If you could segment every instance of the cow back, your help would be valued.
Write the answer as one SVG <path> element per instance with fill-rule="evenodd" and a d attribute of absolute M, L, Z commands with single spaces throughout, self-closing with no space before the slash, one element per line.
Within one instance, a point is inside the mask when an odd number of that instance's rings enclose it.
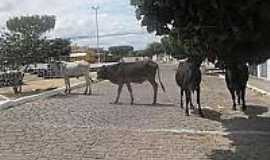
<path fill-rule="evenodd" d="M 122 62 L 118 64 L 112 66 L 108 66 L 106 69 L 106 76 L 111 82 L 116 83 L 131 83 L 129 82 L 138 83 L 142 83 L 146 80 L 153 79 L 155 79 L 156 69 L 157 71 L 158 66 L 155 62 L 151 61 L 139 61 L 137 62 L 132 62 L 128 63 Z"/>
<path fill-rule="evenodd" d="M 247 83 L 249 77 L 248 68 L 246 64 L 239 64 L 235 65 L 227 65 L 226 67 L 225 78 L 227 85 L 228 88 L 235 89 L 240 89 L 244 87 L 246 87 Z"/>
<path fill-rule="evenodd" d="M 178 69 L 176 73 L 176 81 L 179 86 L 183 89 L 187 89 L 194 90 L 198 88 L 201 82 L 201 73 L 200 68 L 198 68 L 195 64 L 187 62 L 183 62 L 185 63 L 179 64 Z"/>

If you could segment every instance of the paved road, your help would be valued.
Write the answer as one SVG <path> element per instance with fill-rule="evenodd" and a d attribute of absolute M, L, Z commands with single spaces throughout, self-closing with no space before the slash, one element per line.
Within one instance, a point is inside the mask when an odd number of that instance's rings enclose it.
<path fill-rule="evenodd" d="M 0 160 L 54 160 L 59 159 L 90 160 L 94 159 L 119 160 L 158 160 L 201 159 L 224 160 L 231 159 L 240 160 L 252 159 L 268 160 L 270 156 L 270 115 L 269 111 L 270 102 L 269 97 L 263 97 L 248 90 L 248 109 L 244 114 L 240 111 L 231 111 L 231 100 L 223 80 L 213 75 L 204 75 L 202 85 L 202 105 L 206 118 L 200 118 L 196 111 L 189 117 L 185 116 L 184 111 L 179 108 L 179 92 L 174 80 L 175 65 L 161 65 L 162 77 L 168 91 L 164 94 L 160 89 L 158 101 L 159 105 L 151 106 L 153 90 L 148 82 L 141 85 L 133 85 L 136 105 L 129 105 L 130 99 L 126 88 L 124 89 L 120 100 L 122 104 L 118 105 L 109 104 L 114 100 L 117 87 L 107 82 L 102 82 L 94 86 L 95 95 L 91 96 L 81 95 L 82 90 L 77 90 L 70 96 L 59 96 L 26 104 L 0 112 Z"/>

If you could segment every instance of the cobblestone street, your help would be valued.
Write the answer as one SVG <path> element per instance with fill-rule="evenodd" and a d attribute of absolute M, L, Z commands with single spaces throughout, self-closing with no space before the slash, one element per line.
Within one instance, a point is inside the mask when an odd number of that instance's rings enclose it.
<path fill-rule="evenodd" d="M 167 160 L 192 159 L 199 160 L 203 159 L 220 160 L 270 160 L 270 101 L 268 96 L 263 96 L 248 90 L 247 95 L 248 110 L 243 114 L 238 105 L 237 111 L 232 111 L 232 102 L 224 80 L 215 75 L 203 75 L 201 101 L 205 118 L 200 118 L 196 110 L 189 117 L 185 116 L 184 110 L 180 109 L 180 102 L 179 89 L 174 81 L 176 65 L 161 65 L 161 78 L 165 85 L 167 92 L 163 93 L 160 88 L 158 95 L 158 105 L 152 106 L 153 91 L 150 83 L 132 84 L 136 104 L 130 106 L 130 98 L 126 86 L 123 90 L 119 105 L 111 104 L 116 96 L 117 86 L 105 81 L 94 85 L 94 96 L 88 96 L 82 95 L 83 90 L 76 90 L 70 95 L 66 96 L 60 95 L 44 100 L 40 100 L 0 111 L 0 160 L 6 160 L 92 160 L 96 159 L 115 160 Z"/>

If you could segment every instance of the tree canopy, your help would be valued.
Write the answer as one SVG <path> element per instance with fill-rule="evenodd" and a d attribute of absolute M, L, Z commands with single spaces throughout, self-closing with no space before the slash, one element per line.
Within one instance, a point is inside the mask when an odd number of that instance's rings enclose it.
<path fill-rule="evenodd" d="M 113 55 L 115 56 L 119 56 L 123 57 L 124 56 L 128 56 L 133 52 L 134 48 L 131 46 L 112 46 L 108 48 L 109 52 Z"/>
<path fill-rule="evenodd" d="M 9 31 L 22 34 L 22 35 L 35 38 L 39 38 L 40 36 L 48 31 L 54 29 L 55 25 L 55 20 L 56 22 L 55 16 L 51 16 L 45 15 L 43 16 L 36 15 L 32 16 L 29 16 L 15 17 L 8 20 L 6 24 Z"/>
<path fill-rule="evenodd" d="M 262 0 L 208 0 L 131 0 L 132 5 L 136 6 L 136 11 L 137 19 L 140 20 L 142 25 L 147 27 L 148 32 L 154 32 L 158 35 L 163 35 L 174 34 L 174 37 L 191 50 L 188 52 L 192 54 L 206 55 L 210 49 L 215 51 L 219 58 L 229 62 L 234 60 L 239 61 L 241 60 L 252 63 L 259 63 L 270 57 L 269 52 L 270 47 L 270 42 L 269 38 L 270 34 L 270 1 Z"/>
<path fill-rule="evenodd" d="M 1 35 L 0 48 L 0 56 L 1 60 L 14 68 L 16 68 L 21 65 L 25 65 L 33 63 L 45 62 L 47 58 L 52 57 L 56 58 L 62 56 L 70 54 L 70 43 L 68 40 L 60 39 L 55 39 L 49 40 L 42 35 L 54 28 L 55 22 L 55 16 L 24 16 L 22 17 L 15 17 L 7 21 L 7 27 L 10 31 Z"/>
<path fill-rule="evenodd" d="M 161 43 L 167 55 L 170 55 L 176 58 L 182 59 L 187 57 L 188 55 L 182 43 L 176 40 L 171 36 L 164 36 L 163 38 L 162 36 Z"/>
<path fill-rule="evenodd" d="M 159 55 L 164 53 L 165 51 L 161 43 L 157 42 L 155 42 L 148 44 L 148 45 L 144 52 L 145 52 L 145 55 L 151 57 L 156 54 Z"/>

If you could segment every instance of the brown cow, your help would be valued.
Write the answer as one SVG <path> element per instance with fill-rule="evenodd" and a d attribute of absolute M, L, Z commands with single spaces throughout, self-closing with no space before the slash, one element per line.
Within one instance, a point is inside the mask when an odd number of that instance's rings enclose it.
<path fill-rule="evenodd" d="M 97 78 L 100 79 L 110 80 L 113 83 L 119 85 L 116 99 L 114 103 L 118 103 L 122 89 L 122 88 L 125 83 L 127 87 L 130 94 L 131 100 L 131 104 L 135 103 L 134 102 L 134 99 L 131 86 L 131 83 L 142 83 L 145 81 L 149 81 L 152 86 L 154 90 L 154 93 L 153 104 L 156 104 L 157 98 L 158 87 L 158 83 L 155 81 L 156 71 L 158 71 L 158 76 L 160 84 L 165 93 L 165 89 L 163 84 L 161 81 L 160 77 L 160 73 L 158 64 L 150 60 L 144 60 L 146 61 L 141 61 L 129 63 L 121 62 L 115 65 L 109 66 L 104 66 L 98 70 L 97 74 Z"/>

